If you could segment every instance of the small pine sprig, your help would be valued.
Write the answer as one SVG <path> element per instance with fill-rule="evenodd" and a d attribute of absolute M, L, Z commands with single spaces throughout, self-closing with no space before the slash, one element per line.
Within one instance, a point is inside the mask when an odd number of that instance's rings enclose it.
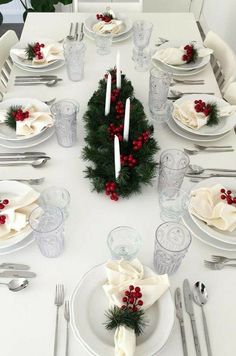
<path fill-rule="evenodd" d="M 35 43 L 33 44 L 28 44 L 27 48 L 25 50 L 26 56 L 28 60 L 32 60 L 34 59 L 36 55 L 35 54 L 34 47 L 35 49 Z"/>
<path fill-rule="evenodd" d="M 219 112 L 217 106 L 217 104 L 215 103 L 211 104 L 210 103 L 211 109 L 211 113 L 210 111 L 209 117 L 207 122 L 207 126 L 214 126 L 218 124 L 220 119 L 219 116 Z"/>
<path fill-rule="evenodd" d="M 195 100 L 194 103 L 194 107 L 197 113 L 198 112 L 202 113 L 207 117 L 208 117 L 206 126 L 213 126 L 218 124 L 219 122 L 219 114 L 218 110 L 217 105 L 216 103 L 207 103 L 203 101 L 201 99 L 199 100 Z"/>
<path fill-rule="evenodd" d="M 11 106 L 8 111 L 6 117 L 5 121 L 6 125 L 14 129 L 16 129 L 16 120 L 14 114 L 16 112 L 19 110 L 22 110 L 22 107 L 20 106 Z"/>

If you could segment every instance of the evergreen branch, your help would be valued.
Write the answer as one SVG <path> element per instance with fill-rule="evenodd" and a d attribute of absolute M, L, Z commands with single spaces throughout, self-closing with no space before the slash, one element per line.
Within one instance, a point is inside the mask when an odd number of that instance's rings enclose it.
<path fill-rule="evenodd" d="M 218 124 L 219 122 L 219 112 L 217 106 L 217 104 L 215 103 L 210 104 L 211 106 L 211 111 L 209 115 L 208 121 L 207 122 L 207 126 L 214 126 Z"/>
<path fill-rule="evenodd" d="M 35 45 L 36 44 L 28 44 L 27 48 L 25 50 L 26 55 L 28 60 L 33 60 L 35 56 L 35 53 L 33 49 Z"/>
<path fill-rule="evenodd" d="M 14 115 L 13 117 L 13 112 L 15 112 L 22 108 L 21 106 L 14 106 L 10 107 L 6 115 L 5 124 L 10 127 L 14 129 L 16 129 L 16 121 Z"/>

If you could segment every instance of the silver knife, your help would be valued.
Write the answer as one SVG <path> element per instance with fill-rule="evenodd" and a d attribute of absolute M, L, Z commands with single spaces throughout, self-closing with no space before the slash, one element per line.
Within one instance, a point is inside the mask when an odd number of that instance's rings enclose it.
<path fill-rule="evenodd" d="M 179 320 L 181 333 L 182 341 L 183 352 L 184 356 L 188 356 L 188 353 L 186 339 L 184 322 L 183 313 L 183 309 L 181 292 L 180 288 L 177 288 L 175 292 L 175 301 L 176 311 L 176 315 Z"/>
<path fill-rule="evenodd" d="M 199 339 L 197 330 L 195 316 L 193 307 L 192 294 L 190 287 L 190 285 L 188 279 L 185 279 L 183 283 L 183 287 L 185 306 L 186 310 L 190 317 L 192 328 L 193 335 L 196 353 L 197 356 L 201 356 L 201 352 Z"/>
<path fill-rule="evenodd" d="M 185 175 L 186 177 L 195 178 L 203 178 L 220 177 L 236 177 L 236 173 L 232 174 L 234 173 L 229 174 L 231 173 L 211 173 L 203 176 L 201 175 L 186 173 Z"/>
<path fill-rule="evenodd" d="M 0 273 L 0 279 L 1 277 L 8 278 L 31 278 L 36 277 L 36 274 L 34 272 L 28 271 L 16 271 L 10 270 L 6 270 Z"/>
<path fill-rule="evenodd" d="M 27 270 L 31 268 L 29 266 L 24 264 L 10 263 L 3 263 L 1 264 L 0 265 L 0 269 L 4 269 L 17 270 Z"/>
<path fill-rule="evenodd" d="M 24 152 L 22 153 L 0 153 L 1 158 L 2 157 L 15 156 L 13 157 L 17 156 L 19 157 L 26 156 L 40 156 L 42 155 L 43 156 L 47 154 L 44 152 Z"/>

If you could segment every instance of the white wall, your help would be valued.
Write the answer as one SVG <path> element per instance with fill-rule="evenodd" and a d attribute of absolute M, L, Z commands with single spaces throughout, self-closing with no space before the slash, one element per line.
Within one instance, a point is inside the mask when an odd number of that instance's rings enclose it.
<path fill-rule="evenodd" d="M 203 8 L 202 15 L 200 19 L 200 23 L 205 33 L 210 29 L 219 34 L 234 50 L 236 53 L 236 0 L 205 0 Z"/>
<path fill-rule="evenodd" d="M 3 15 L 3 19 L 4 23 L 18 23 L 23 22 L 22 13 L 23 15 L 24 9 L 22 5 L 19 0 L 15 0 L 11 2 L 6 4 L 0 5 L 0 11 Z"/>

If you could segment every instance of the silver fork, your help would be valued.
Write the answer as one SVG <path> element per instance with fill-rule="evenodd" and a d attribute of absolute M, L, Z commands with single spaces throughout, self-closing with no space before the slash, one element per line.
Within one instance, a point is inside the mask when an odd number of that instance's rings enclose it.
<path fill-rule="evenodd" d="M 236 264 L 231 264 L 219 263 L 210 261 L 206 261 L 205 259 L 204 263 L 205 267 L 206 267 L 212 270 L 220 270 L 224 268 L 225 267 L 236 267 Z"/>
<path fill-rule="evenodd" d="M 231 145 L 225 146 L 216 146 L 218 145 L 205 146 L 197 144 L 194 144 L 195 147 L 200 150 L 203 150 L 212 149 L 210 148 L 215 149 L 225 149 L 232 148 L 232 146 Z"/>
<path fill-rule="evenodd" d="M 223 152 L 232 152 L 235 150 L 233 149 L 209 149 L 206 151 L 204 152 L 209 152 L 213 153 L 212 152 L 216 153 Z M 184 148 L 185 153 L 187 153 L 189 155 L 198 155 L 196 154 L 201 153 L 205 151 L 203 150 L 192 150 Z"/>
<path fill-rule="evenodd" d="M 59 308 L 63 305 L 64 301 L 64 285 L 62 284 L 57 284 L 56 287 L 54 304 L 56 305 L 56 316 L 55 329 L 54 346 L 54 351 L 53 355 L 56 356 L 57 354 L 58 335 L 58 326 Z"/>
<path fill-rule="evenodd" d="M 8 181 L 16 181 L 24 183 L 31 185 L 38 185 L 44 182 L 45 178 L 43 176 L 42 178 L 26 179 L 5 179 Z M 0 180 L 0 181 L 4 181 L 2 180 Z"/>
<path fill-rule="evenodd" d="M 225 263 L 231 261 L 235 261 L 236 259 L 236 258 L 230 258 L 222 256 L 214 255 L 212 255 L 212 258 L 213 262 L 218 263 Z"/>
<path fill-rule="evenodd" d="M 70 314 L 69 305 L 69 301 L 67 301 L 69 300 L 65 301 L 64 312 L 64 317 L 66 321 L 66 343 L 65 356 L 68 356 L 69 346 L 69 330 Z"/>

